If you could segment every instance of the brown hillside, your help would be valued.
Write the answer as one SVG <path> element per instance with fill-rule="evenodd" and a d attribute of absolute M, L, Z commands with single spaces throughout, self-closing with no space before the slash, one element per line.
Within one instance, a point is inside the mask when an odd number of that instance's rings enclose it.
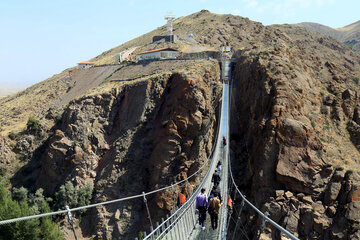
<path fill-rule="evenodd" d="M 174 33 L 182 36 L 193 32 L 198 46 L 208 49 L 217 49 L 224 44 L 233 46 L 234 67 L 231 88 L 231 136 L 232 164 L 237 184 L 250 200 L 259 208 L 270 213 L 271 218 L 302 239 L 360 239 L 359 215 L 360 117 L 360 55 L 332 38 L 297 26 L 285 25 L 266 26 L 239 16 L 214 14 L 204 10 L 175 20 Z M 50 198 L 67 181 L 71 181 L 77 189 L 87 183 L 94 183 L 91 202 L 110 200 L 159 188 L 184 178 L 197 170 L 210 154 L 216 129 L 216 114 L 221 92 L 219 64 L 214 60 L 164 61 L 120 65 L 101 73 L 68 76 L 66 71 L 18 95 L 0 100 L 0 105 L 11 117 L 0 119 L 7 129 L 18 129 L 18 122 L 27 122 L 23 114 L 34 115 L 40 120 L 40 132 L 24 131 L 10 140 L 6 137 L 0 140 L 0 151 L 2 159 L 15 175 L 9 180 L 13 185 L 31 188 L 43 187 Z M 83 238 L 110 239 L 115 238 L 132 239 L 148 227 L 147 214 L 141 199 L 96 208 L 86 212 L 79 226 Z M 115 55 L 123 50 L 138 47 L 136 51 L 156 48 L 161 45 L 151 43 L 152 36 L 165 33 L 165 26 L 112 49 L 92 59 L 98 64 L 113 63 Z M 281 239 L 279 232 L 269 226 L 260 234 L 261 219 L 244 207 L 240 221 L 250 239 Z M 174 197 L 181 189 L 156 194 L 148 199 L 152 220 L 157 222 L 175 207 Z M 243 232 L 231 220 L 228 235 L 238 240 Z M 77 83 L 91 80 L 94 84 L 78 92 Z M 183 187 L 190 194 L 199 178 Z M 234 200 L 234 208 L 239 210 L 241 202 Z M 60 109 L 55 106 L 61 99 L 65 99 Z M 23 165 L 15 166 L 19 157 Z M 29 97 L 41 103 L 37 106 Z M 239 217 L 234 210 L 234 220 Z M 6 158 L 15 157 L 11 162 Z M 181 42 L 177 47 L 185 47 Z"/>
<path fill-rule="evenodd" d="M 360 52 L 360 21 L 351 24 L 344 27 L 339 28 L 335 29 L 327 26 L 315 23 L 307 22 L 296 24 L 299 26 L 304 27 L 309 30 L 315 32 L 321 33 L 332 37 L 348 45 L 355 50 L 359 52 Z"/>

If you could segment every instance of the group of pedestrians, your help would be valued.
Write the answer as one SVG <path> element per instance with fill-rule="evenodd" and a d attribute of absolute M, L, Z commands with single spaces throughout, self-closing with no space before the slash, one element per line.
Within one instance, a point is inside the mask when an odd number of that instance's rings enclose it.
<path fill-rule="evenodd" d="M 218 224 L 218 217 L 220 208 L 222 205 L 222 199 L 221 197 L 219 184 L 221 180 L 221 178 L 219 174 L 221 170 L 221 161 L 219 161 L 217 165 L 216 169 L 212 177 L 213 187 L 208 198 L 205 191 L 207 191 L 203 188 L 201 189 L 201 193 L 197 196 L 196 201 L 196 209 L 198 210 L 199 216 L 199 223 L 203 230 L 205 230 L 205 226 L 206 214 L 208 212 L 210 216 L 212 229 L 214 230 L 217 228 Z"/>
<path fill-rule="evenodd" d="M 214 231 L 217 227 L 218 223 L 218 216 L 220 208 L 222 204 L 220 198 L 221 200 L 221 197 L 218 190 L 214 187 L 209 197 L 206 196 L 205 189 L 201 189 L 201 193 L 197 196 L 196 201 L 196 209 L 198 210 L 199 216 L 199 224 L 202 229 L 205 230 L 205 225 L 206 215 L 207 211 L 210 215 L 212 228 Z"/>
<path fill-rule="evenodd" d="M 205 230 L 205 223 L 207 212 L 209 213 L 211 220 L 211 225 L 213 230 L 217 229 L 218 223 L 218 217 L 220 209 L 222 205 L 222 200 L 220 192 L 220 188 L 219 186 L 221 179 L 220 175 L 222 162 L 220 160 L 217 164 L 215 171 L 212 177 L 213 187 L 208 198 L 206 195 L 205 187 L 201 189 L 201 193 L 197 196 L 196 201 L 196 209 L 199 215 L 199 224 L 202 230 Z M 226 145 L 226 140 L 225 135 L 222 140 L 224 148 Z M 229 206 L 232 210 L 232 202 L 231 198 L 228 199 L 231 201 Z"/>

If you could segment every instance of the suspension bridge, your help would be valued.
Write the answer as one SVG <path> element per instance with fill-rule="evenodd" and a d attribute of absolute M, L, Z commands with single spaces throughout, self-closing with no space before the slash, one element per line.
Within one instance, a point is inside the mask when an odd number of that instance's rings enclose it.
<path fill-rule="evenodd" d="M 240 213 L 245 204 L 256 212 L 262 220 L 262 229 L 267 222 L 272 225 L 289 238 L 293 240 L 299 239 L 269 218 L 268 214 L 262 212 L 253 205 L 241 192 L 237 186 L 231 170 L 229 144 L 223 145 L 222 138 L 230 139 L 229 132 L 230 94 L 231 94 L 229 86 L 231 83 L 231 60 L 221 60 L 222 71 L 221 75 L 223 86 L 220 120 L 218 127 L 217 135 L 212 153 L 207 162 L 194 173 L 183 180 L 162 188 L 154 190 L 149 192 L 114 200 L 92 204 L 70 209 L 67 205 L 65 210 L 63 210 L 18 218 L 5 220 L 0 221 L 0 225 L 49 216 L 67 214 L 69 222 L 72 226 L 72 218 L 71 213 L 81 210 L 106 205 L 138 198 L 143 198 L 147 210 L 150 223 L 150 230 L 148 233 L 144 230 L 142 239 L 158 240 L 159 239 L 173 239 L 178 240 L 189 239 L 193 240 L 198 239 L 212 239 L 214 240 L 227 239 L 227 235 L 231 213 L 226 204 L 228 201 L 230 184 L 234 187 L 241 200 L 240 209 Z M 174 208 L 169 215 L 165 216 L 160 223 L 157 222 L 154 227 L 147 204 L 147 196 L 162 191 L 174 189 L 174 186 L 184 183 L 207 168 L 206 172 L 200 184 L 197 186 L 192 194 L 182 206 Z M 223 164 L 220 172 L 221 180 L 219 186 L 223 204 L 220 209 L 219 215 L 218 226 L 215 230 L 211 229 L 209 218 L 207 216 L 206 227 L 204 231 L 198 224 L 198 215 L 195 208 L 196 198 L 200 193 L 201 188 L 205 188 L 208 196 L 212 187 L 212 176 L 216 168 L 219 161 Z"/>

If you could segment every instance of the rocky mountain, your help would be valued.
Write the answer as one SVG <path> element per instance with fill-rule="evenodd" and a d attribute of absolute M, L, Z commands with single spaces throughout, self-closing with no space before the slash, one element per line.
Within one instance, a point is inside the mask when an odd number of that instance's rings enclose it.
<path fill-rule="evenodd" d="M 321 33 L 332 37 L 338 40 L 339 41 L 344 43 L 352 48 L 357 51 L 360 51 L 360 21 L 351 24 L 344 27 L 338 28 L 335 29 L 327 26 L 316 23 L 309 22 L 305 22 L 297 24 L 299 26 L 305 27 L 307 29 L 311 31 Z"/>
<path fill-rule="evenodd" d="M 301 239 L 360 239 L 360 191 L 359 184 L 360 130 L 359 99 L 360 55 L 332 38 L 297 26 L 285 25 L 266 26 L 239 16 L 214 14 L 204 10 L 175 20 L 174 33 L 181 36 L 193 33 L 196 44 L 175 43 L 176 48 L 218 49 L 221 45 L 231 45 L 234 62 L 231 89 L 231 135 L 232 165 L 237 183 L 249 199 L 259 208 L 270 213 L 270 217 Z M 0 140 L 1 165 L 6 167 L 4 177 L 9 179 L 12 186 L 24 186 L 32 191 L 43 187 L 45 195 L 58 201 L 59 189 L 68 181 L 78 189 L 90 182 L 94 187 L 90 202 L 111 200 L 166 186 L 195 172 L 210 154 L 216 131 L 216 118 L 221 95 L 220 70 L 218 61 L 210 59 L 163 61 L 154 61 L 146 63 L 113 65 L 115 56 L 120 51 L 136 47 L 137 52 L 167 45 L 163 43 L 152 43 L 152 36 L 164 34 L 167 30 L 164 26 L 91 59 L 99 65 L 90 70 L 69 69 L 16 95 L 0 100 L 1 109 L 5 109 L 0 115 L 3 136 Z M 75 231 L 84 239 L 132 239 L 148 226 L 147 213 L 141 198 L 87 210 L 83 215 Z M 280 233 L 269 225 L 260 233 L 261 221 L 254 212 L 244 207 L 239 223 L 231 222 L 228 235 L 237 238 L 246 233 L 250 239 L 280 239 Z M 182 189 L 178 188 L 153 195 L 148 200 L 152 221 L 158 221 L 175 206 L 177 193 Z M 189 195 L 201 176 L 186 185 L 180 187 Z M 61 228 L 66 237 L 71 238 L 69 225 L 62 223 Z M 239 209 L 241 204 L 231 191 L 235 209 Z"/>

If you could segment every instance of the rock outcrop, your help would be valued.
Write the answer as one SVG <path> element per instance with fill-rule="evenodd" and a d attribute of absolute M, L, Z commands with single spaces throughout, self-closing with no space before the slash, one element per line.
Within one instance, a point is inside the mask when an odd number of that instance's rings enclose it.
<path fill-rule="evenodd" d="M 264 33 L 257 36 L 259 40 L 257 48 L 243 50 L 235 67 L 233 119 L 238 119 L 232 126 L 234 130 L 232 144 L 236 156 L 233 163 L 236 167 L 243 166 L 245 170 L 240 170 L 239 183 L 258 207 L 269 212 L 271 217 L 301 239 L 355 239 L 360 229 L 356 219 L 358 212 L 357 188 L 359 184 L 354 172 L 357 166 L 359 137 L 358 112 L 360 89 L 352 79 L 354 75 L 359 74 L 360 57 L 332 39 L 319 35 L 311 36 L 304 30 L 289 26 L 266 27 Z M 261 235 L 260 239 L 266 239 L 266 235 L 273 239 L 280 239 L 279 231 L 269 226 Z M 254 224 L 248 233 L 251 237 L 258 231 L 259 225 Z M 254 221 L 260 224 L 260 220 L 248 213 L 248 223 Z M 270 37 L 265 42 L 262 36 Z M 277 36 L 272 41 L 271 36 Z"/>
<path fill-rule="evenodd" d="M 72 181 L 77 187 L 89 182 L 94 183 L 93 203 L 139 194 L 144 191 L 157 189 L 183 179 L 197 170 L 205 161 L 210 154 L 216 129 L 216 111 L 221 95 L 221 85 L 218 81 L 219 76 L 218 63 L 209 61 L 206 66 L 200 66 L 187 72 L 171 74 L 161 74 L 157 77 L 114 89 L 106 93 L 87 96 L 71 102 L 62 115 L 61 125 L 47 143 L 47 147 L 41 158 L 42 165 L 36 186 L 44 188 L 46 193 L 51 195 L 64 181 Z M 134 236 L 148 224 L 142 198 L 92 209 L 83 219 L 83 231 L 90 235 L 96 234 L 99 239 L 105 239 Z M 159 220 L 176 205 L 173 198 L 180 189 L 176 188 L 174 192 L 162 192 L 148 198 L 153 221 Z"/>
<path fill-rule="evenodd" d="M 12 151 L 10 145 L 7 140 L 7 139 L 0 136 L 0 178 L 5 176 L 9 174 L 9 169 L 12 167 L 11 164 L 15 155 Z"/>

